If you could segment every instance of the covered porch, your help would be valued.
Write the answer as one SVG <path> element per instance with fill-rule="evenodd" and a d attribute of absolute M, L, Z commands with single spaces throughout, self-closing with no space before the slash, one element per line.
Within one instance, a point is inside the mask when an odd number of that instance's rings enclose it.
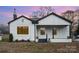
<path fill-rule="evenodd" d="M 70 32 L 69 28 L 71 28 L 67 25 L 36 25 L 35 35 L 37 43 L 38 42 L 71 42 L 72 41 L 70 37 Z"/>

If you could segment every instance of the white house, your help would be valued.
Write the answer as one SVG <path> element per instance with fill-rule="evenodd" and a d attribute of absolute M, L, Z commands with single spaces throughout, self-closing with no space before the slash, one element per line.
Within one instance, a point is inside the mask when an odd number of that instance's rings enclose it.
<path fill-rule="evenodd" d="M 47 41 L 52 42 L 72 42 L 72 39 L 70 38 L 71 34 L 70 31 L 70 27 L 72 22 L 54 13 L 50 13 L 50 14 L 43 17 L 39 19 L 35 20 L 30 19 L 22 15 L 23 16 L 17 17 L 15 10 L 14 12 L 14 19 L 8 23 L 9 25 L 9 29 L 10 33 L 14 34 L 13 35 L 13 39 L 14 41 L 17 40 L 27 40 L 39 42 L 49 42 Z"/>

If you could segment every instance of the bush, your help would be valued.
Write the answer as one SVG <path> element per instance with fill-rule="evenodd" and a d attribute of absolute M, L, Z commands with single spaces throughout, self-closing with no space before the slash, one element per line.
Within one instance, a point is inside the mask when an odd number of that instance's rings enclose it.
<path fill-rule="evenodd" d="M 30 42 L 30 40 L 23 40 L 25 39 L 20 40 L 16 39 L 15 42 Z"/>
<path fill-rule="evenodd" d="M 17 38 L 15 41 L 15 42 L 19 42 Z"/>
<path fill-rule="evenodd" d="M 30 42 L 29 38 L 27 41 L 28 42 Z"/>
<path fill-rule="evenodd" d="M 6 34 L 2 36 L 2 40 L 0 41 L 5 42 L 9 42 L 9 34 Z"/>
<path fill-rule="evenodd" d="M 23 39 L 21 40 L 16 39 L 15 42 L 27 42 L 27 41 Z"/>
<path fill-rule="evenodd" d="M 24 39 L 20 40 L 20 42 L 26 42 L 26 40 L 22 40 Z"/>
<path fill-rule="evenodd" d="M 9 36 L 9 42 L 13 42 L 13 35 L 11 33 Z"/>

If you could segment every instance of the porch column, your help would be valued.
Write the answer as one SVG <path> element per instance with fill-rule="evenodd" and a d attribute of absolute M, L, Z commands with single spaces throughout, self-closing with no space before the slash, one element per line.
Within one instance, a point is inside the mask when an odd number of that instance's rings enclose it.
<path fill-rule="evenodd" d="M 52 30 L 53 32 L 52 37 L 53 35 L 53 40 L 54 38 L 54 27 Z"/>
<path fill-rule="evenodd" d="M 36 39 L 37 33 L 37 27 L 35 23 L 34 26 L 34 39 L 36 43 L 36 41 L 37 37 Z"/>

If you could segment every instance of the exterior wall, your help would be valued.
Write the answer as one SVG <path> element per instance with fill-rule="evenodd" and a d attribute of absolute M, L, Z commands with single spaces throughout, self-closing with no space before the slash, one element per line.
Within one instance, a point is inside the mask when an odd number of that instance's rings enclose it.
<path fill-rule="evenodd" d="M 56 41 L 57 42 L 57 39 L 60 42 L 60 41 L 63 42 L 67 40 L 68 41 L 67 37 L 70 35 L 70 32 L 69 29 L 71 28 L 69 27 L 71 25 L 69 22 L 66 22 L 65 20 L 62 20 L 61 18 L 59 18 L 53 15 L 48 16 L 47 18 L 44 18 L 44 19 L 39 21 L 38 24 L 35 25 L 36 26 L 38 25 L 38 26 L 40 25 L 42 27 L 43 26 L 47 29 L 45 31 L 46 31 L 47 37 L 49 39 L 50 38 L 51 40 L 50 40 L 51 42 L 54 41 L 54 42 Z M 26 19 L 26 18 L 23 17 L 14 21 L 14 22 L 10 23 L 10 33 L 12 33 L 13 34 L 14 40 L 15 41 L 16 39 L 21 40 L 24 39 L 24 40 L 30 39 L 31 41 L 34 41 L 35 40 L 35 38 L 37 39 L 36 37 L 38 36 L 39 38 L 46 38 L 46 35 L 39 35 L 40 32 L 39 32 L 39 29 L 40 27 L 37 30 L 37 27 L 34 27 L 34 24 L 33 25 L 31 21 Z M 28 26 L 29 27 L 29 34 L 28 35 L 24 35 L 24 34 L 17 34 L 17 26 Z M 57 28 L 57 35 L 54 36 L 54 40 L 52 36 L 52 28 L 55 27 Z M 67 26 L 64 26 L 64 25 L 67 25 Z M 24 20 L 23 19 L 24 19 Z M 22 20 L 23 20 L 23 21 Z M 36 36 L 36 37 L 35 36 Z M 63 40 L 64 39 L 64 40 Z M 69 42 L 70 42 L 70 41 Z"/>
<path fill-rule="evenodd" d="M 70 34 L 69 30 L 69 26 L 51 26 L 47 25 L 49 26 L 41 26 L 39 27 L 38 25 L 39 28 L 37 30 L 37 34 L 38 38 L 43 38 L 41 39 L 46 38 L 46 36 L 47 33 L 47 38 L 49 39 L 53 39 L 52 29 L 55 27 L 57 28 L 57 33 L 58 34 L 54 35 L 54 39 L 67 39 L 70 35 L 68 34 Z M 40 29 L 39 31 L 40 27 L 46 27 L 45 28 L 45 30 L 46 34 L 45 35 L 40 35 Z"/>
<path fill-rule="evenodd" d="M 59 38 L 58 39 L 60 38 L 62 39 L 66 39 L 70 36 L 69 27 L 69 26 L 62 27 L 62 26 L 58 28 L 57 29 L 57 35 L 54 36 L 55 39 Z"/>
<path fill-rule="evenodd" d="M 52 15 L 48 16 L 47 18 L 43 18 L 45 19 L 39 21 L 39 25 L 70 25 L 70 23 L 56 16 Z"/>
<path fill-rule="evenodd" d="M 31 39 L 29 40 L 34 41 L 34 26 L 31 21 L 26 19 L 27 18 L 21 17 L 23 18 L 18 19 L 11 23 L 10 24 L 10 33 L 12 33 L 14 38 L 14 42 L 16 39 L 20 40 L 25 39 L 23 40 Z M 29 34 L 28 35 L 24 34 L 17 34 L 17 26 L 28 26 L 29 28 Z M 22 22 L 22 20 L 23 20 L 23 21 Z"/>
<path fill-rule="evenodd" d="M 52 27 L 48 26 L 41 26 L 39 27 L 38 25 L 39 28 L 37 30 L 37 34 L 38 38 L 41 38 L 39 39 L 44 38 L 45 40 L 47 34 L 47 38 L 52 38 Z M 45 28 L 45 33 L 46 31 L 45 35 L 40 35 L 40 29 L 39 31 L 40 27 L 46 27 Z"/>
<path fill-rule="evenodd" d="M 38 22 L 37 26 L 42 26 L 40 27 L 45 26 L 46 27 L 47 38 L 50 39 L 51 42 L 72 42 L 72 40 L 67 38 L 70 36 L 70 27 L 68 27 L 72 24 L 60 18 L 53 15 L 51 15 L 49 16 L 48 17 L 43 19 Z M 54 35 L 54 39 L 53 40 L 52 33 L 52 28 L 55 27 L 57 28 L 57 35 Z M 43 35 L 39 36 L 39 29 L 37 29 L 37 36 L 42 38 L 46 37 L 46 35 Z M 68 26 L 65 26 L 66 25 Z"/>

